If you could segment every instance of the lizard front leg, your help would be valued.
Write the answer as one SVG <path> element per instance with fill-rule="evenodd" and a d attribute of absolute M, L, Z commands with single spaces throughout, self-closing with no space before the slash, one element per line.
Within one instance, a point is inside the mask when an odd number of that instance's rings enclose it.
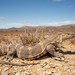
<path fill-rule="evenodd" d="M 8 48 L 6 58 L 8 61 L 11 61 L 16 53 L 15 46 L 14 45 L 10 45 Z"/>

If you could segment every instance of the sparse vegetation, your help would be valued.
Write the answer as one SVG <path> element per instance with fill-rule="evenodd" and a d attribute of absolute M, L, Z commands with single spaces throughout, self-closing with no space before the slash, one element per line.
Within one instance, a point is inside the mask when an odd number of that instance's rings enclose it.
<path fill-rule="evenodd" d="M 7 44 L 13 43 L 13 44 L 17 43 L 22 44 L 25 46 L 33 46 L 37 43 L 44 40 L 44 39 L 49 38 L 50 38 L 51 35 L 55 35 L 60 32 L 67 33 L 74 33 L 75 35 L 75 29 L 74 31 L 75 27 L 72 31 L 72 28 L 70 31 L 70 28 L 66 26 L 66 28 L 62 27 L 35 27 L 31 28 L 33 27 L 28 28 L 24 28 L 19 30 L 19 29 L 16 31 L 12 30 L 12 31 L 8 29 L 8 30 L 1 31 L 0 34 L 0 50 L 2 47 L 3 46 Z M 45 71 L 49 71 L 49 74 L 53 75 L 51 74 L 54 74 L 50 72 L 54 72 L 52 71 L 57 72 L 59 72 L 56 74 L 63 75 L 68 74 L 68 75 L 70 74 L 71 75 L 71 73 L 75 75 L 75 72 L 73 72 L 75 67 L 74 68 L 75 60 L 74 61 L 75 57 L 74 52 L 72 54 L 71 50 L 72 51 L 75 51 L 75 38 L 68 40 L 66 40 L 63 44 L 66 49 L 64 49 L 65 55 L 64 53 L 65 59 L 63 62 L 59 61 L 57 61 L 53 58 L 48 58 L 50 57 L 46 58 L 46 57 L 40 60 L 34 60 L 37 61 L 41 61 L 41 64 L 40 64 L 36 66 L 30 66 L 29 70 L 28 67 L 20 68 L 22 67 L 18 67 L 16 71 L 15 71 L 15 67 L 10 68 L 10 72 L 8 69 L 7 72 L 8 70 L 11 74 L 11 69 L 13 73 L 16 72 L 17 75 L 19 73 L 17 72 L 25 69 L 23 68 L 25 68 L 26 71 L 23 72 L 25 72 L 30 71 L 32 75 L 36 75 L 36 71 L 37 73 L 37 75 L 39 75 L 39 71 L 41 75 L 43 75 L 41 74 Z M 23 60 L 23 61 L 19 59 L 16 58 L 15 60 L 14 58 L 12 62 L 19 62 L 19 63 L 23 62 L 27 63 L 26 62 L 30 63 L 32 61 L 28 61 L 24 60 L 26 61 Z M 0 71 L 2 71 L 4 64 L 2 67 L 0 64 Z M 68 52 L 65 51 L 70 51 L 69 54 L 70 53 L 69 55 L 68 53 Z M 66 67 L 70 67 L 69 68 L 65 68 L 66 65 Z M 1 57 L 0 59 L 2 60 Z M 65 69 L 66 69 L 66 73 L 65 70 Z M 43 65 L 43 69 L 42 67 Z M 7 68 L 6 66 L 5 68 Z"/>

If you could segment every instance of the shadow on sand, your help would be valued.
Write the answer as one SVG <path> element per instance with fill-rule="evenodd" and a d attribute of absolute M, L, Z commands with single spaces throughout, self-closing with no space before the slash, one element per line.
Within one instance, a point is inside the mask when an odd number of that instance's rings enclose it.
<path fill-rule="evenodd" d="M 37 59 L 34 60 L 40 60 L 48 58 L 52 58 L 54 56 L 52 56 L 48 53 L 43 56 Z M 75 54 L 75 52 L 67 51 L 66 52 L 62 51 L 60 52 L 64 55 L 68 55 L 67 54 L 71 55 Z"/>
<path fill-rule="evenodd" d="M 75 52 L 67 51 L 65 52 L 61 52 L 65 55 L 68 54 L 73 55 L 71 54 L 75 54 Z"/>

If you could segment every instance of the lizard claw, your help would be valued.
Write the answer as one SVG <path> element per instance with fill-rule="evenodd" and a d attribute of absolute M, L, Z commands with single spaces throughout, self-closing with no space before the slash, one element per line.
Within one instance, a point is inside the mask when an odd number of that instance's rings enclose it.
<path fill-rule="evenodd" d="M 58 52 L 55 52 L 55 56 L 56 56 L 55 60 L 64 61 L 65 58 L 63 54 Z"/>

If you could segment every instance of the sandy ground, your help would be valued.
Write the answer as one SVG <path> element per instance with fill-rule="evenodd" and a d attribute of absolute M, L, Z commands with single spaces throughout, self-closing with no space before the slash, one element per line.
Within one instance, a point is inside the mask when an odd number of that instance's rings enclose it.
<path fill-rule="evenodd" d="M 58 58 L 54 57 L 50 57 L 46 55 L 46 56 L 39 58 L 41 59 L 31 61 L 23 60 L 16 58 L 14 58 L 11 62 L 19 64 L 23 64 L 24 62 L 27 63 L 31 63 L 35 62 L 33 63 L 40 62 L 40 64 L 34 65 L 20 66 L 16 66 L 4 65 L 0 64 L 0 71 L 1 75 L 75 75 L 75 51 L 73 48 L 72 52 L 67 52 L 67 50 L 66 52 L 67 48 L 64 53 L 64 57 L 65 57 L 61 62 Z"/>
<path fill-rule="evenodd" d="M 63 42 L 63 44 L 65 48 L 63 51 L 64 51 L 64 59 L 60 60 L 59 59 L 55 57 L 51 57 L 47 55 L 46 55 L 42 57 L 37 60 L 27 61 L 29 60 L 23 60 L 16 58 L 14 58 L 11 62 L 18 64 L 31 63 L 35 62 L 33 63 L 40 62 L 40 64 L 34 65 L 20 66 L 15 66 L 7 65 L 3 64 L 5 65 L 0 64 L 0 75 L 75 75 L 75 44 L 70 44 L 72 43 L 68 40 L 67 42 L 66 40 L 64 44 Z M 2 60 L 2 57 L 4 56 L 0 57 L 0 60 Z"/>

